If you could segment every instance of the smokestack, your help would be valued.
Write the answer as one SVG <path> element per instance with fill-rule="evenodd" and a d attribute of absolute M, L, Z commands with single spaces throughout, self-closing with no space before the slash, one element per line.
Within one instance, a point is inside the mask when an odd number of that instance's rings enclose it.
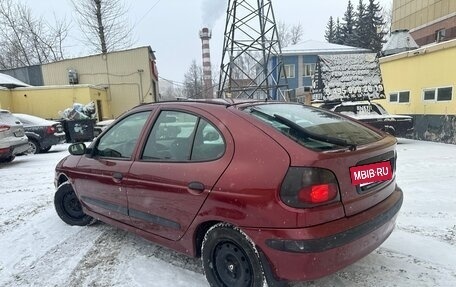
<path fill-rule="evenodd" d="M 207 28 L 203 28 L 200 32 L 200 36 L 202 43 L 202 50 L 203 72 L 203 81 L 204 89 L 203 94 L 204 98 L 213 98 L 212 74 L 211 69 L 210 52 L 209 41 L 211 38 L 211 31 Z"/>

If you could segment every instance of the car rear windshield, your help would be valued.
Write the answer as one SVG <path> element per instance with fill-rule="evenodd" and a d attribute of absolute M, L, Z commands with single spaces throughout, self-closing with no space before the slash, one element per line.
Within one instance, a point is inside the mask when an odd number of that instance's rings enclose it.
<path fill-rule="evenodd" d="M 330 112 L 315 108 L 298 104 L 284 103 L 257 104 L 244 109 L 244 110 L 269 124 L 282 133 L 305 147 L 317 150 L 330 150 L 345 147 L 355 150 L 357 146 L 371 143 L 377 141 L 382 138 L 382 135 L 360 124 Z"/>

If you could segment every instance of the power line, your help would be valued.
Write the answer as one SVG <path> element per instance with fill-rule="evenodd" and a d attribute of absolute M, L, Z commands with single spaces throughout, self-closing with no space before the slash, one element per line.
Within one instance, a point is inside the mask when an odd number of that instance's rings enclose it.
<path fill-rule="evenodd" d="M 143 20 L 144 20 L 144 19 L 155 7 L 156 6 L 161 2 L 161 0 L 157 0 L 152 6 L 152 7 L 148 9 L 146 13 L 133 25 L 133 29 L 134 28 Z"/>
<path fill-rule="evenodd" d="M 186 85 L 182 82 L 172 80 L 164 78 L 160 76 L 159 77 L 158 75 L 159 79 L 161 79 L 171 84 L 178 86 L 183 86 Z"/>

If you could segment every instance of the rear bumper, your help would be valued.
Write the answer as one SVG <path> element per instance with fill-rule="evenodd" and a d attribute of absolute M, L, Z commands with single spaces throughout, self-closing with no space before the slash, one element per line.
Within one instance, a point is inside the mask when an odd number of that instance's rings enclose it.
<path fill-rule="evenodd" d="M 372 252 L 386 240 L 393 230 L 398 212 L 402 204 L 403 197 L 401 189 L 397 189 L 386 199 L 370 209 L 353 216 L 316 226 L 298 229 L 242 229 L 256 243 L 265 256 L 276 279 L 291 281 L 299 281 L 316 279 L 330 274 L 351 264 Z"/>
<path fill-rule="evenodd" d="M 8 157 L 23 153 L 25 153 L 30 147 L 27 141 L 24 143 L 12 146 L 8 148 L 0 148 L 0 158 L 8 158 Z"/>
<path fill-rule="evenodd" d="M 43 149 L 55 145 L 64 143 L 66 140 L 65 133 L 60 133 L 57 135 L 52 135 L 42 138 L 41 142 L 40 144 Z"/>

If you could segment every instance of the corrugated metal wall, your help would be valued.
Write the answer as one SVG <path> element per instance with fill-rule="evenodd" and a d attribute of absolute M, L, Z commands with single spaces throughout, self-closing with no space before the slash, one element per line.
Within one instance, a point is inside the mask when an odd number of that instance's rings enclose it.
<path fill-rule="evenodd" d="M 43 86 L 43 77 L 41 67 L 40 65 L 33 65 L 35 66 L 24 67 L 6 70 L 1 71 L 1 73 L 9 75 L 23 82 L 33 86 Z"/>
<path fill-rule="evenodd" d="M 153 102 L 156 98 L 156 91 L 152 91 L 154 86 L 153 81 L 158 81 L 151 75 L 149 47 L 142 47 L 134 49 L 91 56 L 74 59 L 70 59 L 48 64 L 42 66 L 44 85 L 69 85 L 68 70 L 75 70 L 78 75 L 79 84 L 90 84 L 107 89 L 109 103 L 111 107 L 112 115 L 114 118 L 127 110 L 143 102 Z"/>

